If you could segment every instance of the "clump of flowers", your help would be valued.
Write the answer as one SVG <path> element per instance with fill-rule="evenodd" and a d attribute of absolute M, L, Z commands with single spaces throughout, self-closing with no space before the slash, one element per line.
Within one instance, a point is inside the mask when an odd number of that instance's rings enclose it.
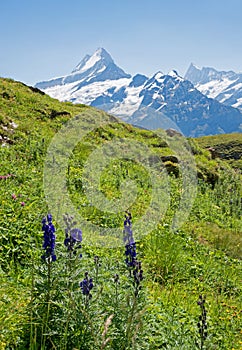
<path fill-rule="evenodd" d="M 73 217 L 67 214 L 63 216 L 66 226 L 65 232 L 65 236 L 64 245 L 67 247 L 68 251 L 73 252 L 73 254 L 76 254 L 77 250 L 81 248 L 81 244 L 80 244 L 82 240 L 82 233 L 81 229 L 73 227 L 77 224 L 76 223 Z M 81 258 L 81 253 L 80 256 Z"/>
<path fill-rule="evenodd" d="M 47 262 L 56 261 L 55 248 L 55 242 L 56 238 L 55 233 L 55 228 L 52 222 L 52 218 L 51 214 L 47 214 L 47 219 L 45 216 L 42 220 L 42 231 L 44 232 L 43 239 L 44 240 L 42 248 L 44 249 L 44 253 L 41 258 L 47 261 Z"/>
<path fill-rule="evenodd" d="M 13 194 L 12 192 L 11 198 L 15 201 L 17 201 L 17 198 L 19 197 L 23 197 L 23 195 L 22 194 L 18 194 L 18 197 L 14 192 Z M 20 204 L 23 208 L 26 204 L 26 202 L 22 201 L 21 200 Z M 28 200 L 29 200 L 29 198 L 25 199 Z"/>
<path fill-rule="evenodd" d="M 204 343 L 208 335 L 207 328 L 207 313 L 204 303 L 205 305 L 205 296 L 200 295 L 197 303 L 200 307 L 201 311 L 201 315 L 199 317 L 199 321 L 197 324 L 200 337 L 200 349 L 203 349 Z"/>
<path fill-rule="evenodd" d="M 12 174 L 8 174 L 6 175 L 0 175 L 0 180 L 7 180 L 5 179 L 15 176 Z"/>
<path fill-rule="evenodd" d="M 90 299 L 92 298 L 92 294 L 90 293 L 93 288 L 94 284 L 93 286 L 93 279 L 88 277 L 88 272 L 85 272 L 85 276 L 83 280 L 80 282 L 80 286 L 83 294 L 84 295 L 88 297 Z"/>

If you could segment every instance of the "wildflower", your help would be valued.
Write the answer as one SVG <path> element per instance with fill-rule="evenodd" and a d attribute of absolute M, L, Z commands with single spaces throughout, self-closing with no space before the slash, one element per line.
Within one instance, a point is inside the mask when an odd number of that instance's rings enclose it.
<path fill-rule="evenodd" d="M 133 244 L 134 242 L 134 240 L 132 230 L 132 221 L 131 223 L 132 218 L 131 213 L 127 212 L 125 216 L 124 224 L 124 228 L 123 232 L 124 236 L 124 243 L 127 244 Z"/>
<path fill-rule="evenodd" d="M 199 321 L 197 324 L 198 329 L 200 337 L 201 345 L 201 350 L 203 347 L 204 341 L 205 341 L 208 335 L 207 328 L 207 313 L 204 303 L 205 305 L 205 296 L 204 298 L 201 294 L 198 301 L 197 302 L 201 309 L 201 314 L 199 317 Z"/>
<path fill-rule="evenodd" d="M 136 261 L 136 254 L 137 256 L 136 249 L 136 244 L 135 242 L 131 244 L 127 244 L 125 247 L 125 253 L 126 257 L 125 261 L 127 266 L 130 267 L 135 267 Z"/>
<path fill-rule="evenodd" d="M 20 206 L 25 206 L 25 202 L 22 201 L 20 204 L 22 205 Z"/>
<path fill-rule="evenodd" d="M 132 227 L 132 223 L 131 221 L 132 217 L 130 213 L 128 211 L 125 216 L 123 234 L 124 232 L 124 240 L 126 244 L 125 247 L 125 256 L 126 256 L 125 260 L 126 264 L 129 269 L 130 273 L 130 277 L 131 277 L 133 273 L 133 283 L 135 290 L 135 295 L 137 296 L 141 288 L 140 284 L 143 279 L 143 272 L 141 264 L 141 262 L 137 260 L 137 257 L 136 244 L 133 237 Z"/>
<path fill-rule="evenodd" d="M 55 233 L 55 228 L 52 222 L 52 217 L 49 213 L 46 220 L 46 217 L 43 218 L 42 223 L 42 231 L 44 232 L 43 239 L 44 237 L 43 248 L 45 251 L 42 257 L 43 260 L 47 260 L 48 262 L 55 261 L 56 261 L 56 256 L 54 251 L 55 247 L 55 238 L 56 240 Z"/>
<path fill-rule="evenodd" d="M 94 285 L 93 284 L 93 279 L 88 277 L 88 272 L 85 272 L 85 278 L 80 282 L 80 286 L 82 290 L 83 295 L 90 297 L 89 298 L 89 300 L 92 296 L 90 292 L 92 289 Z"/>
<path fill-rule="evenodd" d="M 17 198 L 16 194 L 12 194 L 12 196 L 11 196 L 13 200 L 16 200 Z"/>
<path fill-rule="evenodd" d="M 137 261 L 135 267 L 133 271 L 134 280 L 135 292 L 137 296 L 138 292 L 141 288 L 140 284 L 143 279 L 143 272 L 142 268 L 141 263 L 140 261 Z"/>
<path fill-rule="evenodd" d="M 68 251 L 73 252 L 73 254 L 76 254 L 76 249 L 82 248 L 80 243 L 82 240 L 82 231 L 79 229 L 74 227 L 76 224 L 77 223 L 73 221 L 73 217 L 66 214 L 64 217 L 63 217 L 66 224 L 65 235 L 64 245 L 67 247 Z M 81 253 L 80 256 L 81 258 Z"/>
<path fill-rule="evenodd" d="M 10 177 L 11 177 L 15 176 L 12 174 L 9 174 L 5 175 L 0 175 L 0 179 L 5 180 Z"/>
<path fill-rule="evenodd" d="M 125 261 L 127 266 L 129 267 L 133 267 L 135 266 L 136 256 L 136 244 L 133 237 L 132 226 L 131 218 L 132 219 L 131 213 L 127 212 L 125 216 L 124 225 L 124 231 L 123 229 L 125 248 L 125 253 L 126 257 Z"/>

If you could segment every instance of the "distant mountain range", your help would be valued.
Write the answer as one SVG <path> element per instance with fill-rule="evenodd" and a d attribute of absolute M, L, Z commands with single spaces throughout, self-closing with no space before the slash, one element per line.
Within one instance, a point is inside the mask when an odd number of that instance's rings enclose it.
<path fill-rule="evenodd" d="M 192 64 L 191 64 L 188 70 L 185 75 L 185 79 L 191 81 L 198 90 L 208 97 L 213 98 L 222 103 L 228 106 L 240 109 L 242 112 L 242 73 L 236 73 L 232 71 L 218 71 L 213 68 L 205 67 L 201 69 Z"/>
<path fill-rule="evenodd" d="M 193 136 L 193 137 L 223 133 L 242 132 L 242 74 L 237 74 L 233 72 L 219 72 L 212 68 L 204 68 L 200 69 L 191 64 L 184 79 L 174 70 L 166 74 L 159 72 L 150 77 L 140 74 L 132 76 L 126 73 L 114 63 L 113 59 L 105 49 L 100 48 L 91 56 L 87 54 L 69 75 L 37 83 L 36 87 L 53 97 L 63 101 L 68 101 L 90 105 L 104 109 L 130 123 L 151 129 L 172 127 L 180 131 L 186 136 Z"/>

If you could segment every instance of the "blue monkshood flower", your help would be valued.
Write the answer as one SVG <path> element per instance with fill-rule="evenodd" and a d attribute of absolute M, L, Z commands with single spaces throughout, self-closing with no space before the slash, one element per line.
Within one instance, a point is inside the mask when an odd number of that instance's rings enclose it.
<path fill-rule="evenodd" d="M 136 255 L 137 257 L 136 248 L 136 244 L 135 242 L 131 244 L 127 244 L 125 247 L 125 254 L 126 258 L 125 261 L 127 266 L 130 267 L 135 267 L 136 261 Z"/>
<path fill-rule="evenodd" d="M 56 261 L 56 257 L 54 249 L 55 249 L 55 238 L 56 240 L 55 231 L 56 231 L 54 226 L 52 222 L 52 218 L 51 214 L 47 214 L 47 219 L 45 216 L 42 220 L 42 231 L 44 232 L 43 237 L 43 245 L 42 247 L 45 251 L 41 258 L 44 260 L 48 260 L 48 262 L 55 261 Z"/>
<path fill-rule="evenodd" d="M 63 217 L 66 224 L 65 235 L 64 245 L 67 247 L 68 251 L 70 251 L 74 253 L 72 254 L 76 254 L 76 249 L 77 249 L 81 248 L 81 244 L 80 244 L 82 240 L 82 233 L 81 229 L 75 228 L 76 222 L 73 221 L 73 217 L 66 214 L 66 215 Z M 80 256 L 81 258 L 81 253 Z"/>
<path fill-rule="evenodd" d="M 88 272 L 85 272 L 85 277 L 80 283 L 80 285 L 83 295 L 88 296 L 90 299 L 92 296 L 90 292 L 92 289 L 94 285 L 93 284 L 93 279 L 88 277 Z"/>
<path fill-rule="evenodd" d="M 143 272 L 142 268 L 141 263 L 140 261 L 137 261 L 135 265 L 135 268 L 133 270 L 134 283 L 135 289 L 135 294 L 137 295 L 139 291 L 141 288 L 140 284 L 143 279 Z"/>
<path fill-rule="evenodd" d="M 130 267 L 134 267 L 136 262 L 136 244 L 134 240 L 132 229 L 132 223 L 131 219 L 132 219 L 131 213 L 127 212 L 125 215 L 124 226 L 123 233 L 124 237 L 123 235 L 125 246 L 125 253 L 126 257 L 125 261 L 127 266 Z"/>
<path fill-rule="evenodd" d="M 132 218 L 131 213 L 127 212 L 125 216 L 124 224 L 123 235 L 124 243 L 127 244 L 133 244 L 134 242 L 133 234 L 132 229 L 132 221 L 131 223 Z"/>
<path fill-rule="evenodd" d="M 141 264 L 141 262 L 137 260 L 137 257 L 136 244 L 133 237 L 132 228 L 132 223 L 131 221 L 132 217 L 130 213 L 126 213 L 124 223 L 124 228 L 123 232 L 124 232 L 125 251 L 125 257 L 126 255 L 125 261 L 130 273 L 130 277 L 132 277 L 132 272 L 133 274 L 133 283 L 135 290 L 135 295 L 137 296 L 141 288 L 140 284 L 143 279 L 143 272 Z"/>

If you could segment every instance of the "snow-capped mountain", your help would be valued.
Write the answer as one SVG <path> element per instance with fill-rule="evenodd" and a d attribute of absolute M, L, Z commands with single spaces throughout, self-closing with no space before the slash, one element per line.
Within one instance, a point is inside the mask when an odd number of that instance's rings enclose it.
<path fill-rule="evenodd" d="M 37 83 L 35 86 L 48 94 L 52 97 L 56 98 L 62 101 L 70 101 L 75 103 L 79 103 L 99 105 L 105 103 L 106 103 L 107 97 L 113 94 L 121 87 L 128 84 L 131 79 L 131 75 L 127 74 L 115 64 L 112 58 L 106 50 L 102 48 L 98 48 L 92 56 L 86 55 L 74 69 L 71 74 L 50 80 Z"/>
<path fill-rule="evenodd" d="M 193 64 L 191 64 L 188 70 L 185 75 L 185 78 L 193 83 L 197 89 L 207 96 L 213 98 L 226 105 L 229 106 L 240 109 L 242 112 L 242 73 L 236 73 L 232 71 L 218 71 L 213 68 L 205 67 L 200 69 Z"/>
<path fill-rule="evenodd" d="M 115 64 L 112 58 L 106 50 L 102 48 L 98 48 L 92 56 L 86 55 L 74 69 L 71 74 L 61 77 L 52 79 L 48 81 L 41 82 L 36 84 L 36 87 L 40 89 L 48 89 L 52 87 L 66 85 L 78 82 L 79 87 L 90 84 L 94 82 L 102 82 L 108 80 L 117 80 L 123 78 L 130 78 L 131 76 L 127 74 L 120 68 Z"/>
<path fill-rule="evenodd" d="M 83 103 L 104 109 L 131 123 L 151 129 L 168 127 L 176 128 L 187 136 L 196 136 L 221 133 L 226 133 L 239 131 L 242 124 L 242 115 L 237 109 L 222 104 L 204 95 L 189 81 L 179 76 L 175 70 L 167 74 L 158 72 L 149 78 L 139 73 L 132 77 L 116 65 L 111 57 L 102 47 L 91 56 L 87 54 L 69 75 L 38 83 L 36 87 L 42 90 L 51 96 L 62 101 L 70 101 L 76 103 Z"/>
<path fill-rule="evenodd" d="M 197 90 L 192 83 L 179 76 L 175 70 L 165 75 L 159 72 L 145 83 L 139 96 L 143 96 L 142 105 L 153 109 L 160 112 L 163 116 L 172 120 L 186 136 L 196 136 L 221 133 L 229 133 L 239 129 L 240 123 L 242 126 L 242 114 L 237 110 L 233 108 L 225 106 L 217 101 L 207 97 Z M 137 113 L 129 120 L 134 124 L 140 125 L 147 128 L 159 128 L 159 119 L 163 117 L 147 116 L 141 120 L 136 118 Z"/>

